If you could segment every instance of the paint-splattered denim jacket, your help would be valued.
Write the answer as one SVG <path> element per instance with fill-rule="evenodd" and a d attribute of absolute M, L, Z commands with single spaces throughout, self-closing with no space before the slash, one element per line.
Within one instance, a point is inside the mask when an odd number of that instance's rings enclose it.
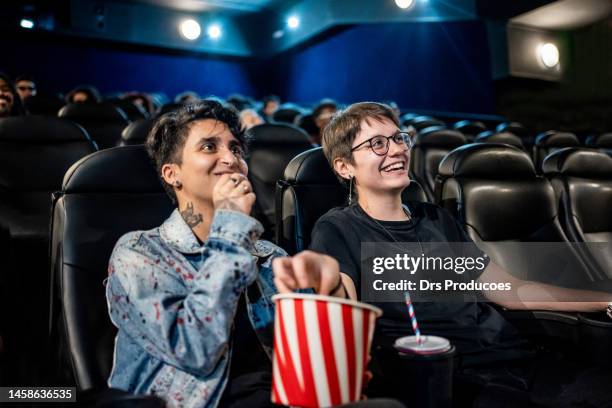
<path fill-rule="evenodd" d="M 163 397 L 171 407 L 213 407 L 217 405 L 227 382 L 231 356 L 230 337 L 239 298 L 246 288 L 247 309 L 252 323 L 265 351 L 271 355 L 274 308 L 270 298 L 276 291 L 271 268 L 272 257 L 286 255 L 282 249 L 266 241 L 257 240 L 262 231 L 261 223 L 250 217 L 234 211 L 222 210 L 215 212 L 208 239 L 202 246 L 176 209 L 161 226 L 152 230 L 131 232 L 125 235 L 117 242 L 110 260 L 106 294 L 111 320 L 119 329 L 116 339 L 113 368 L 108 385 L 137 394 L 155 394 Z"/>

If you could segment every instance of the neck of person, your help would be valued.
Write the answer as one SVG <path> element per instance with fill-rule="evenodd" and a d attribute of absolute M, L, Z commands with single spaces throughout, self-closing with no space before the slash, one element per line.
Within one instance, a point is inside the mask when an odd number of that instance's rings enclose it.
<path fill-rule="evenodd" d="M 214 214 L 214 207 L 212 203 L 204 203 L 198 200 L 194 200 L 189 198 L 179 199 L 179 204 L 178 208 L 182 217 L 192 230 L 201 245 L 208 238 L 212 221 Z"/>
<path fill-rule="evenodd" d="M 405 212 L 401 198 L 401 191 L 385 194 L 377 192 L 375 193 L 364 193 L 358 190 L 358 203 L 365 212 L 371 217 L 377 220 L 386 221 L 406 221 L 410 219 L 410 216 Z"/>

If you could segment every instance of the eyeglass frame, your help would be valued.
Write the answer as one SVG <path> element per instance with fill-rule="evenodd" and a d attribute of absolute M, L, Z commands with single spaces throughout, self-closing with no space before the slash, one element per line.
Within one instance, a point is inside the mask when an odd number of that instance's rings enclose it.
<path fill-rule="evenodd" d="M 414 138 L 417 133 L 415 128 L 411 127 L 404 131 L 401 130 L 397 132 L 390 136 L 376 135 L 364 141 L 356 146 L 351 148 L 351 152 L 353 152 L 365 144 L 369 142 L 369 146 L 373 153 L 379 156 L 383 156 L 388 154 L 390 146 L 390 140 L 394 138 L 400 134 L 405 134 L 409 135 L 410 144 L 408 144 L 408 148 L 406 151 L 411 149 L 414 145 Z M 380 154 L 375 151 L 372 145 L 372 140 L 379 137 L 386 138 L 386 145 L 385 152 Z M 394 141 L 395 144 L 400 144 Z"/>

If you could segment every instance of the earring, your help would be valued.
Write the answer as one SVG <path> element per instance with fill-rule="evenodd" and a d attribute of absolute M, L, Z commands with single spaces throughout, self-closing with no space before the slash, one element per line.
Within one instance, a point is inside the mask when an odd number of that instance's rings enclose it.
<path fill-rule="evenodd" d="M 177 180 L 174 184 L 176 188 L 180 188 L 182 187 L 182 183 L 181 182 Z"/>
<path fill-rule="evenodd" d="M 352 203 L 352 193 L 353 181 L 353 177 L 354 176 L 350 175 L 349 187 L 348 204 L 351 205 Z"/>

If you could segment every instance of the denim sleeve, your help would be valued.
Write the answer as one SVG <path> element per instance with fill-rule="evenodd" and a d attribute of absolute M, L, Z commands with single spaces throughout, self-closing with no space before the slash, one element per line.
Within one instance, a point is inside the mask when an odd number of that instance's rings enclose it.
<path fill-rule="evenodd" d="M 248 249 L 261 233 L 261 224 L 252 218 L 240 213 L 229 211 L 217 211 L 214 217 L 209 238 L 202 250 L 203 262 L 199 270 L 191 269 L 183 257 L 139 233 L 128 234 L 120 239 L 111 256 L 107 289 L 107 299 L 111 318 L 115 325 L 155 358 L 197 376 L 206 375 L 213 371 L 227 349 L 233 320 L 240 294 L 258 275 L 256 259 Z"/>

